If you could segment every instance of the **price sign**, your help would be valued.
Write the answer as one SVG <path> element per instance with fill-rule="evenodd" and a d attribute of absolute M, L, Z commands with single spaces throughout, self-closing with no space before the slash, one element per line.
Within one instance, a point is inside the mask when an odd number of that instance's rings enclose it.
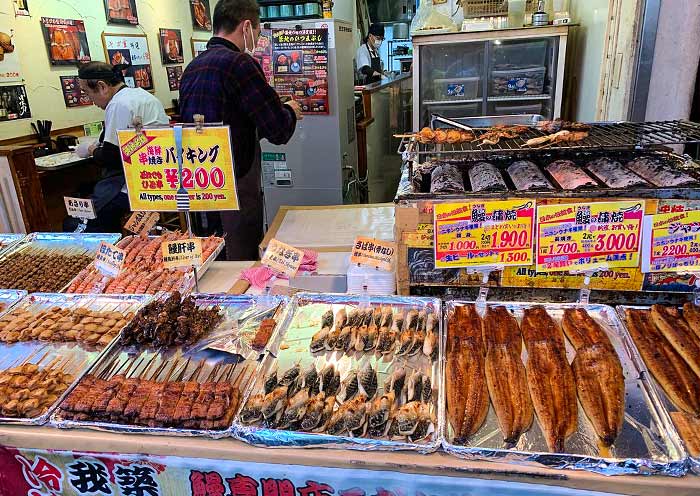
<path fill-rule="evenodd" d="M 537 271 L 564 271 L 583 272 L 606 268 L 625 267 L 638 267 L 639 257 L 641 226 L 644 209 L 644 201 L 622 201 L 618 202 L 595 202 L 583 204 L 556 204 L 537 207 Z"/>
<path fill-rule="evenodd" d="M 163 263 L 165 268 L 171 268 L 195 266 L 200 266 L 202 263 L 202 248 L 201 239 L 197 238 L 190 238 L 181 240 L 169 241 L 164 241 L 161 245 L 161 250 L 163 258 Z"/>
<path fill-rule="evenodd" d="M 153 228 L 160 218 L 160 214 L 156 212 L 137 211 L 132 214 L 123 228 L 136 234 L 147 233 Z"/>
<path fill-rule="evenodd" d="M 656 215 L 645 216 L 643 226 L 642 272 L 700 272 L 700 211 L 696 210 Z"/>
<path fill-rule="evenodd" d="M 304 254 L 303 250 L 298 249 L 294 247 L 281 242 L 273 238 L 269 243 L 260 263 L 270 268 L 289 277 L 294 277 L 298 271 L 303 259 Z"/>
<path fill-rule="evenodd" d="M 532 236 L 534 223 L 534 200 L 520 200 L 502 201 L 478 201 L 462 203 L 434 204 L 435 269 L 462 267 L 485 267 L 517 265 L 531 265 L 533 258 Z"/>
<path fill-rule="evenodd" d="M 177 154 L 173 129 L 146 129 L 141 133 L 125 130 L 118 133 L 130 206 L 133 211 L 177 211 L 176 194 L 180 186 Z M 182 186 L 188 191 L 191 211 L 218 211 L 239 209 L 234 172 L 229 126 L 217 127 L 205 127 L 198 132 L 195 128 L 184 128 L 182 137 L 183 157 Z"/>
<path fill-rule="evenodd" d="M 99 245 L 95 259 L 95 265 L 98 270 L 104 274 L 109 276 L 116 277 L 120 272 L 126 256 L 126 252 L 123 250 L 109 243 L 102 241 Z"/>
<path fill-rule="evenodd" d="M 350 263 L 373 267 L 387 271 L 391 271 L 394 265 L 394 261 L 396 252 L 396 243 L 389 242 L 366 237 L 356 237 L 350 259 Z"/>
<path fill-rule="evenodd" d="M 96 214 L 93 202 L 91 199 L 87 199 L 68 197 L 64 197 L 64 201 L 67 212 L 70 217 L 82 219 L 96 219 Z"/>

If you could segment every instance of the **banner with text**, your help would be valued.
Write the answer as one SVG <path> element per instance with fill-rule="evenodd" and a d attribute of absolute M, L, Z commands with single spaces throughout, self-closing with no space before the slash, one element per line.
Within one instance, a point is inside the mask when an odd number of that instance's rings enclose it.
<path fill-rule="evenodd" d="M 670 213 L 648 216 L 644 217 L 643 231 L 642 272 L 657 272 L 661 271 L 687 273 L 700 272 L 700 210 Z"/>

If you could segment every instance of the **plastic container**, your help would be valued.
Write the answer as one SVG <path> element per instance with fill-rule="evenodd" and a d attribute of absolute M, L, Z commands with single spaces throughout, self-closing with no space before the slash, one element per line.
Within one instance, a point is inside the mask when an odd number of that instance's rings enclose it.
<path fill-rule="evenodd" d="M 267 17 L 270 18 L 275 18 L 280 17 L 280 10 L 279 6 L 275 5 L 272 5 L 267 7 Z"/>
<path fill-rule="evenodd" d="M 476 77 L 456 78 L 445 78 L 435 79 L 433 83 L 434 93 L 435 100 L 466 99 L 477 99 L 481 78 L 477 76 Z"/>
<path fill-rule="evenodd" d="M 280 16 L 283 17 L 291 17 L 294 15 L 294 11 L 292 5 L 288 4 L 284 4 L 280 6 Z"/>
<path fill-rule="evenodd" d="M 508 95 L 529 95 L 542 94 L 544 90 L 546 68 L 543 66 L 540 67 L 518 68 L 499 70 L 493 70 L 491 73 L 491 96 Z"/>
<path fill-rule="evenodd" d="M 259 9 L 259 15 L 261 19 L 263 18 L 267 18 L 267 7 L 265 6 L 260 6 Z"/>
<path fill-rule="evenodd" d="M 302 4 L 295 4 L 294 7 L 294 14 L 296 17 L 300 17 L 304 16 L 304 5 Z"/>
<path fill-rule="evenodd" d="M 319 15 L 320 13 L 320 8 L 318 3 L 313 2 L 309 2 L 304 4 L 304 14 L 309 16 L 312 15 Z"/>
<path fill-rule="evenodd" d="M 495 113 L 498 115 L 506 115 L 529 114 L 542 114 L 542 102 L 515 105 L 511 102 L 504 103 L 495 105 Z"/>

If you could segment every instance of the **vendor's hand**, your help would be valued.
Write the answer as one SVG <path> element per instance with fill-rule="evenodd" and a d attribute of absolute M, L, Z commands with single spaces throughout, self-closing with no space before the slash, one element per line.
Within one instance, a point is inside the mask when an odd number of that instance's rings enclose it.
<path fill-rule="evenodd" d="M 302 120 L 303 118 L 302 110 L 300 105 L 297 101 L 293 100 L 289 100 L 291 101 L 285 102 L 285 105 L 289 106 L 294 112 L 297 120 Z"/>
<path fill-rule="evenodd" d="M 97 140 L 88 147 L 88 152 L 90 157 L 93 156 L 95 151 L 99 145 L 99 142 Z"/>

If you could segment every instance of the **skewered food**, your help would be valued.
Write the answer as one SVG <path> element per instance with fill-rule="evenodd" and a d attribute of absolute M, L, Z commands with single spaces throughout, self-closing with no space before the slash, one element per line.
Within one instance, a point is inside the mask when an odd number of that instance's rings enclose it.
<path fill-rule="evenodd" d="M 479 162 L 469 169 L 469 175 L 472 191 L 476 192 L 489 191 L 504 191 L 508 189 L 499 170 L 493 165 L 487 162 Z"/>
<path fill-rule="evenodd" d="M 472 141 L 474 140 L 474 135 L 471 131 L 459 129 L 445 129 L 433 130 L 429 127 L 423 127 L 417 134 L 397 135 L 397 137 L 412 137 L 423 144 L 439 144 L 444 143 L 455 144 L 459 144 Z"/>
<path fill-rule="evenodd" d="M 519 125 L 511 126 L 506 126 L 498 125 L 491 128 L 487 128 L 486 132 L 480 135 L 477 139 L 480 142 L 479 146 L 492 145 L 497 145 L 501 139 L 514 139 L 530 129 L 526 126 Z"/>
<path fill-rule="evenodd" d="M 588 131 L 591 129 L 591 125 L 584 123 L 567 121 L 560 119 L 556 119 L 552 121 L 540 121 L 536 124 L 536 128 L 547 133 L 555 133 L 562 130 L 577 131 Z"/>
<path fill-rule="evenodd" d="M 548 165 L 546 169 L 563 189 L 568 190 L 573 190 L 583 188 L 596 187 L 597 185 L 594 180 L 587 175 L 584 171 L 575 165 L 572 161 L 566 160 L 558 160 Z"/>
<path fill-rule="evenodd" d="M 512 163 L 508 168 L 507 171 L 517 190 L 524 191 L 554 190 L 554 188 L 544 175 L 537 165 L 532 162 L 525 160 L 520 160 Z"/>
<path fill-rule="evenodd" d="M 563 130 L 542 137 L 532 138 L 525 142 L 524 147 L 531 147 L 543 145 L 547 146 L 559 143 L 575 143 L 583 140 L 590 134 L 586 131 L 573 131 Z"/>
<path fill-rule="evenodd" d="M 621 431 L 624 420 L 625 396 L 625 384 L 622 366 L 619 359 L 603 329 L 583 308 L 565 309 L 562 325 L 565 334 L 577 350 L 572 366 L 579 399 L 586 415 L 604 447 L 611 446 Z"/>
<path fill-rule="evenodd" d="M 530 393 L 533 405 L 548 446 L 551 451 L 559 453 L 564 452 L 565 440 L 576 431 L 577 419 L 576 387 L 573 374 L 567 359 L 561 330 L 542 306 L 525 309 L 522 324 L 522 331 L 528 355 L 526 366 Z"/>
<path fill-rule="evenodd" d="M 601 157 L 590 162 L 585 166 L 595 177 L 608 186 L 612 188 L 643 187 L 647 187 L 650 185 L 640 177 L 626 169 L 618 162 L 605 157 Z"/>
<path fill-rule="evenodd" d="M 0 408 L 2 416 L 16 418 L 36 418 L 45 413 L 69 387 L 75 379 L 72 375 L 62 371 L 65 364 L 61 365 L 55 360 L 44 367 L 31 363 L 27 363 L 0 372 Z"/>
<path fill-rule="evenodd" d="M 456 165 L 445 163 L 437 165 L 432 171 L 431 176 L 431 182 L 430 193 L 461 193 L 465 191 L 463 177 L 461 172 Z"/>
<path fill-rule="evenodd" d="M 164 301 L 158 300 L 151 302 L 138 312 L 134 319 L 125 327 L 120 338 L 121 344 L 125 346 L 135 344 L 157 347 L 169 347 L 174 345 L 191 344 L 196 342 L 202 337 L 212 331 L 223 319 L 220 308 L 202 309 L 197 306 L 194 298 L 190 296 L 181 301 L 181 294 L 176 291 Z"/>
<path fill-rule="evenodd" d="M 678 187 L 692 185 L 698 183 L 697 179 L 692 176 L 674 168 L 655 157 L 639 157 L 627 163 L 626 167 L 649 182 L 659 187 Z"/>
<path fill-rule="evenodd" d="M 82 250 L 61 250 L 30 247 L 23 250 L 9 254 L 0 264 L 0 288 L 21 289 L 30 292 L 57 292 L 64 288 L 73 278 L 93 260 L 92 254 Z"/>
<path fill-rule="evenodd" d="M 262 320 L 256 333 L 251 343 L 251 347 L 256 350 L 263 350 L 267 345 L 274 329 L 276 325 L 276 321 L 273 319 L 265 319 Z"/>

